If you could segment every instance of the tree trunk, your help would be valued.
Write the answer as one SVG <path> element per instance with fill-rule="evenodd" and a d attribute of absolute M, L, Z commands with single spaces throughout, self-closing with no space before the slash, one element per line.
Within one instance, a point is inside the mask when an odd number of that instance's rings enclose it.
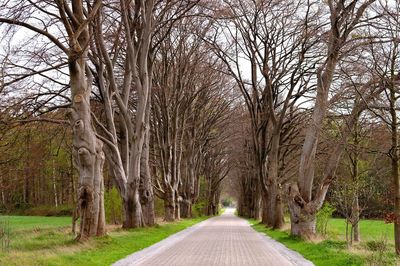
<path fill-rule="evenodd" d="M 102 142 L 96 138 L 92 125 L 90 109 L 91 79 L 87 80 L 85 73 L 85 64 L 84 59 L 80 59 L 69 63 L 70 75 L 70 82 L 73 101 L 69 116 L 73 130 L 73 153 L 75 161 L 75 165 L 79 172 L 78 203 L 80 211 L 80 232 L 76 239 L 80 240 L 84 240 L 92 236 L 105 235 L 104 203 L 103 192 L 104 187 L 103 182 L 103 171 L 104 155 L 102 149 Z"/>
<path fill-rule="evenodd" d="M 315 235 L 316 231 L 316 216 L 317 206 L 313 206 L 307 203 L 302 199 L 296 186 L 294 186 L 289 188 L 289 198 L 292 199 L 288 201 L 288 206 L 290 214 L 291 226 L 291 235 L 298 236 L 306 240 L 313 239 Z"/>
<path fill-rule="evenodd" d="M 150 167 L 149 163 L 150 141 L 150 127 L 146 127 L 145 140 L 143 146 L 143 151 L 141 161 L 141 169 L 140 192 L 140 197 L 143 219 L 145 226 L 152 226 L 155 224 L 154 201 L 154 196 L 152 184 Z M 148 106 L 148 110 L 146 114 L 146 123 L 149 124 L 150 110 L 150 103 Z"/>
<path fill-rule="evenodd" d="M 176 207 L 175 200 L 175 194 L 173 191 L 169 191 L 166 193 L 166 197 L 164 201 L 165 215 L 164 219 L 169 222 L 175 220 L 175 205 Z"/>
<path fill-rule="evenodd" d="M 211 216 L 217 215 L 219 211 L 218 209 L 220 193 L 220 189 L 219 188 L 217 192 L 215 189 L 216 188 L 210 188 L 211 190 L 208 198 L 207 211 L 207 215 L 209 216 L 213 215 Z"/>
<path fill-rule="evenodd" d="M 181 217 L 184 218 L 191 218 L 192 216 L 192 204 L 190 199 L 182 199 L 181 204 L 181 210 L 180 208 L 181 213 Z"/>
<path fill-rule="evenodd" d="M 55 160 L 53 154 L 52 157 L 52 167 L 51 165 L 52 171 L 52 177 L 53 187 L 53 191 L 55 207 L 57 208 L 58 206 L 58 200 L 57 185 L 55 172 Z"/>
<path fill-rule="evenodd" d="M 128 180 L 126 188 L 124 201 L 125 219 L 123 223 L 123 228 L 135 228 L 143 226 L 143 219 L 140 198 L 139 190 L 140 186 L 140 162 L 143 144 L 138 140 L 132 145 L 132 147 L 130 151 L 131 153 L 129 175 Z"/>
<path fill-rule="evenodd" d="M 277 229 L 282 228 L 284 224 L 283 201 L 282 203 L 280 192 L 278 187 L 276 184 L 272 184 L 274 185 L 269 186 L 269 190 L 266 196 L 266 201 L 262 201 L 267 203 L 266 204 L 263 208 L 263 223 L 272 228 Z"/>
<path fill-rule="evenodd" d="M 261 219 L 262 211 L 262 204 L 261 191 L 258 180 L 255 180 L 256 184 L 257 184 L 255 190 L 254 194 L 252 195 L 254 203 L 254 212 L 252 216 L 254 219 L 259 220 Z"/>
<path fill-rule="evenodd" d="M 181 218 L 181 214 L 180 207 L 182 200 L 182 199 L 179 195 L 177 190 L 175 190 L 175 218 L 176 220 L 180 220 Z"/>
<path fill-rule="evenodd" d="M 315 214 L 311 213 L 312 214 L 305 212 L 307 211 L 301 211 L 299 215 L 293 216 L 291 213 L 291 234 L 297 236 L 299 236 L 304 239 L 307 240 L 313 239 L 315 235 L 316 225 L 316 219 Z"/>
<path fill-rule="evenodd" d="M 359 223 L 360 217 L 360 211 L 358 195 L 356 194 L 353 205 L 353 208 L 352 212 L 353 218 L 352 229 L 354 236 L 354 240 L 355 242 L 359 242 L 360 240 Z"/>
<path fill-rule="evenodd" d="M 261 218 L 261 222 L 266 225 L 268 224 L 269 219 L 268 215 L 269 216 L 268 210 L 269 208 L 268 196 L 264 196 L 262 199 L 261 203 L 262 207 Z"/>
<path fill-rule="evenodd" d="M 271 148 L 268 158 L 268 169 L 266 179 L 266 186 L 267 184 L 266 192 L 264 192 L 264 197 L 267 204 L 264 208 L 266 215 L 263 215 L 263 221 L 266 225 L 275 229 L 281 228 L 284 224 L 283 204 L 282 203 L 279 186 L 278 185 L 278 171 L 279 163 L 278 159 L 279 155 L 279 148 L 280 132 L 274 132 L 272 137 Z"/>

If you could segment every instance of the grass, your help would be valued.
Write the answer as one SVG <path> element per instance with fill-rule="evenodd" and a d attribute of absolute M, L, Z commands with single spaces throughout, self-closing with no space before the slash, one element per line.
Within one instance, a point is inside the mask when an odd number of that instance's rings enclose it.
<path fill-rule="evenodd" d="M 386 236 L 389 243 L 394 242 L 394 224 L 387 224 L 381 220 L 361 220 L 359 227 L 360 227 L 360 232 L 362 241 L 372 241 L 380 239 Z M 344 219 L 332 218 L 328 223 L 328 230 L 329 236 L 338 239 L 345 239 L 345 229 L 346 225 Z"/>
<path fill-rule="evenodd" d="M 255 230 L 261 232 L 282 243 L 287 247 L 300 253 L 307 259 L 311 261 L 316 265 L 344 266 L 351 265 L 395 265 L 395 261 L 393 237 L 393 224 L 386 224 L 382 221 L 374 220 L 363 220 L 360 224 L 360 229 L 362 242 L 353 246 L 352 248 L 348 249 L 345 239 L 345 223 L 344 219 L 331 219 L 328 224 L 328 234 L 325 239 L 318 242 L 307 242 L 295 237 L 290 236 L 290 233 L 287 229 L 286 231 L 272 230 L 254 220 L 249 220 Z M 384 243 L 384 251 L 380 253 L 370 247 L 380 246 L 383 241 L 388 241 Z"/>
<path fill-rule="evenodd" d="M 44 265 L 48 266 L 55 265 L 83 265 L 87 266 L 94 265 L 108 265 L 136 251 L 140 250 L 157 242 L 175 233 L 206 219 L 208 217 L 203 217 L 184 220 L 177 222 L 160 225 L 150 228 L 143 228 L 128 230 L 115 229 L 109 232 L 107 236 L 93 239 L 85 243 L 77 243 L 73 240 L 73 236 L 70 232 L 71 217 L 38 217 L 10 216 L 11 234 L 11 239 L 10 250 L 7 252 L 0 252 L 0 265 Z"/>
<path fill-rule="evenodd" d="M 54 217 L 32 216 L 0 216 L 4 219 L 6 219 L 9 221 L 11 229 L 17 232 L 23 231 L 24 229 L 31 230 L 37 228 L 45 229 L 61 227 L 66 227 L 70 226 L 72 221 L 71 217 Z"/>

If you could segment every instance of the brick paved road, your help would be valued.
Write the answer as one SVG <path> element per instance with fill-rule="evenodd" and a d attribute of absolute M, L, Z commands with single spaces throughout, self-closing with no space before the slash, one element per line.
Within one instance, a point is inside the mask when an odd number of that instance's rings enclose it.
<path fill-rule="evenodd" d="M 156 244 L 148 248 L 138 252 L 114 264 L 116 266 L 134 265 L 159 266 L 165 265 L 174 266 L 204 266 L 213 265 L 236 266 L 243 265 L 256 266 L 260 265 L 283 266 L 295 265 L 308 266 L 313 264 L 305 259 L 299 254 L 288 249 L 279 243 L 262 235 L 251 228 L 246 220 L 236 217 L 233 213 L 234 209 L 228 209 L 222 216 L 211 218 L 193 227 L 183 231 Z"/>

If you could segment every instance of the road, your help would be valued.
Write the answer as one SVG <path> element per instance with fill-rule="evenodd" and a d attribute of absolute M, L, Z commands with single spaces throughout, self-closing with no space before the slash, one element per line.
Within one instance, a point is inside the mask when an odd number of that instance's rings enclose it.
<path fill-rule="evenodd" d="M 281 244 L 255 231 L 246 220 L 239 218 L 234 215 L 234 209 L 227 209 L 223 215 L 211 218 L 190 228 L 182 231 L 150 247 L 135 253 L 115 263 L 114 266 L 140 265 L 145 266 L 159 266 L 163 265 L 174 266 L 207 266 L 211 265 L 240 266 L 248 265 L 253 266 L 263 265 L 280 266 L 291 266 L 295 265 L 308 266 L 313 264 L 305 259 L 297 253 L 288 249 Z"/>

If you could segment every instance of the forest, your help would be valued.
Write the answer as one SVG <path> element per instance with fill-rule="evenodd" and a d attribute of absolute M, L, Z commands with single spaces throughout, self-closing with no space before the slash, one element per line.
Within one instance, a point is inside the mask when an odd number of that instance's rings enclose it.
<path fill-rule="evenodd" d="M 236 214 L 257 224 L 254 229 L 273 235 L 282 233 L 305 244 L 333 240 L 329 227 L 339 221 L 344 253 L 362 257 L 368 245 L 379 245 L 371 253 L 370 265 L 394 265 L 400 253 L 400 133 L 400 2 L 396 0 L 156 0 L 0 0 L 0 239 L 3 247 L 13 245 L 13 217 L 26 216 L 71 217 L 64 226 L 69 228 L 63 237 L 76 243 L 88 243 L 119 230 L 151 230 L 162 224 L 190 221 L 220 215 L 226 207 L 236 207 Z M 391 228 L 381 238 L 369 239 L 370 229 L 361 230 L 362 223 L 372 221 Z M 354 265 L 350 264 L 329 264 L 312 261 L 317 265 Z"/>

